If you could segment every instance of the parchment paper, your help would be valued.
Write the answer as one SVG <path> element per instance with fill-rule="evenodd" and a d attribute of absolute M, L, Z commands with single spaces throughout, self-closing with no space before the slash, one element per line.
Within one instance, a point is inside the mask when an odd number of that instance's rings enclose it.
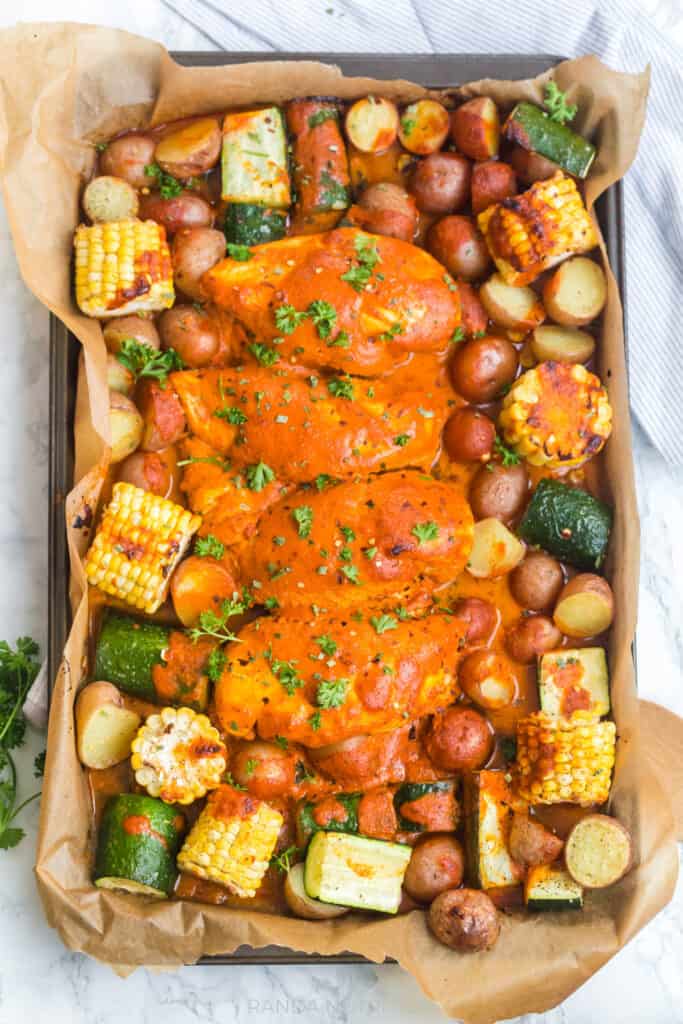
<path fill-rule="evenodd" d="M 95 890 L 90 880 L 93 837 L 85 776 L 76 757 L 72 709 L 75 692 L 85 679 L 86 602 L 80 557 L 88 541 L 88 524 L 106 469 L 108 427 L 104 345 L 100 326 L 77 313 L 71 294 L 71 247 L 73 230 L 79 219 L 79 191 L 94 162 L 93 144 L 121 130 L 258 101 L 282 101 L 298 95 L 319 94 L 351 98 L 373 91 L 407 102 L 426 91 L 408 82 L 344 78 L 338 69 L 311 61 L 260 63 L 219 68 L 179 68 L 160 45 L 119 31 L 72 24 L 22 25 L 0 34 L 0 178 L 21 271 L 28 286 L 81 340 L 84 352 L 75 423 L 77 449 L 76 484 L 66 503 L 74 623 L 53 696 L 36 872 L 47 919 L 70 949 L 80 950 L 112 965 L 179 965 L 247 943 L 256 947 L 273 943 L 324 955 L 350 949 L 376 962 L 393 955 L 448 1014 L 479 1024 L 551 1007 L 568 995 L 607 960 L 670 899 L 676 877 L 674 830 L 669 804 L 639 750 L 638 710 L 630 646 L 634 634 L 638 572 L 638 525 L 634 490 L 620 301 L 612 275 L 600 349 L 600 371 L 615 411 L 615 426 L 605 462 L 617 515 L 607 570 L 616 596 L 617 615 L 610 648 L 613 708 L 620 738 L 611 809 L 634 832 L 637 866 L 617 887 L 589 897 L 583 915 L 505 916 L 500 941 L 491 952 L 459 956 L 432 940 L 420 910 L 395 920 L 355 916 L 319 923 L 182 902 L 150 903 L 134 897 Z M 613 73 L 592 56 L 560 65 L 553 76 L 580 106 L 579 129 L 592 133 L 600 151 L 587 189 L 590 202 L 625 172 L 634 157 L 643 121 L 649 76 Z M 530 82 L 479 82 L 461 90 L 465 95 L 490 94 L 507 108 L 517 99 L 541 100 L 544 76 Z"/>

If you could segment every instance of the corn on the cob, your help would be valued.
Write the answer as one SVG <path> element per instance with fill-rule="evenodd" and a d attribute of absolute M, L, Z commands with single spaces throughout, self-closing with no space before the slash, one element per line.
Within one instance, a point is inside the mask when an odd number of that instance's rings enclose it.
<path fill-rule="evenodd" d="M 157 610 L 165 598 L 173 570 L 201 524 L 201 518 L 172 502 L 127 483 L 120 482 L 114 485 L 112 498 L 104 513 L 99 527 L 85 560 L 85 572 L 90 584 L 150 614 Z"/>
<path fill-rule="evenodd" d="M 499 420 L 506 442 L 532 464 L 553 467 L 576 466 L 602 449 L 611 432 L 612 412 L 606 391 L 597 377 L 580 364 L 567 364 L 547 361 L 524 373 L 516 380 L 505 397 Z"/>
<path fill-rule="evenodd" d="M 145 788 L 150 795 L 169 803 L 188 804 L 204 796 L 207 791 L 218 786 L 226 765 L 226 749 L 217 731 L 206 716 L 186 707 L 177 708 L 165 707 L 157 714 L 152 714 L 140 728 L 131 746 L 132 753 L 131 762 L 137 783 Z"/>
<path fill-rule="evenodd" d="M 611 774 L 615 758 L 616 727 L 612 721 L 600 721 L 589 712 L 576 712 L 569 718 L 555 718 L 543 712 L 537 712 L 520 720 L 517 725 L 517 757 L 514 773 L 518 794 L 532 805 L 565 802 L 577 803 L 583 806 L 605 803 L 609 794 Z"/>
<path fill-rule="evenodd" d="M 228 785 L 223 785 L 210 794 L 205 807 L 186 839 L 178 856 L 178 866 L 182 871 L 219 883 L 236 895 L 247 898 L 254 896 L 268 867 L 283 820 L 282 815 L 265 803 Z"/>
<path fill-rule="evenodd" d="M 78 226 L 75 235 L 75 278 L 77 303 L 82 312 L 91 317 L 114 317 L 136 312 L 162 310 L 173 305 L 174 297 L 172 265 L 164 227 L 154 221 L 129 220 L 118 221 Z"/>
<path fill-rule="evenodd" d="M 594 227 L 573 179 L 559 172 L 550 179 L 533 184 L 526 192 L 488 207 L 478 217 L 478 224 L 498 269 L 508 285 L 525 285 L 533 281 L 545 270 L 571 255 L 586 252 L 596 246 L 598 241 Z"/>

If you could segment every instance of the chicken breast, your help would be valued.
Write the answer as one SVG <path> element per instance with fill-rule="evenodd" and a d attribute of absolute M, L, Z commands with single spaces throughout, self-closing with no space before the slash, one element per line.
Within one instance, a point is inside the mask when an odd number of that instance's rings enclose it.
<path fill-rule="evenodd" d="M 392 237 L 371 235 L 350 226 L 321 234 L 292 237 L 251 248 L 251 258 L 245 261 L 225 259 L 208 271 L 202 279 L 202 290 L 216 305 L 232 314 L 261 344 L 278 340 L 277 353 L 282 361 L 312 367 L 331 368 L 358 375 L 377 376 L 391 372 L 414 352 L 446 352 L 451 334 L 462 323 L 458 287 L 435 259 L 422 249 Z"/>
<path fill-rule="evenodd" d="M 215 692 L 216 713 L 221 727 L 230 736 L 251 738 L 256 734 L 266 739 L 278 736 L 316 748 L 356 735 L 367 735 L 399 729 L 405 722 L 447 706 L 456 696 L 455 673 L 464 636 L 464 624 L 454 617 L 435 614 L 420 620 L 399 621 L 394 617 L 362 617 L 361 621 L 351 618 L 319 614 L 300 617 L 266 617 L 250 623 L 239 633 L 239 640 L 226 648 L 227 661 Z"/>

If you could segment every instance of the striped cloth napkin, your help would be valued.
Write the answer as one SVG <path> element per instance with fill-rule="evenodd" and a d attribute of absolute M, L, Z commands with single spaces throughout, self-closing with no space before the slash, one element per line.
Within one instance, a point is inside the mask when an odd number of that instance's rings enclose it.
<path fill-rule="evenodd" d="M 632 410 L 658 449 L 670 463 L 683 465 L 683 401 L 675 384 L 683 381 L 683 347 L 676 290 L 683 287 L 683 198 L 680 187 L 683 164 L 683 7 L 678 0 L 518 0 L 512 7 L 504 0 L 366 0 L 362 5 L 352 0 L 290 0 L 286 3 L 252 0 L 244 5 L 224 0 L 162 0 L 218 49 L 323 52 L 486 53 L 551 53 L 572 57 L 594 52 L 609 65 L 623 71 L 639 71 L 651 62 L 653 73 L 646 125 L 636 162 L 625 179 L 627 309 Z"/>

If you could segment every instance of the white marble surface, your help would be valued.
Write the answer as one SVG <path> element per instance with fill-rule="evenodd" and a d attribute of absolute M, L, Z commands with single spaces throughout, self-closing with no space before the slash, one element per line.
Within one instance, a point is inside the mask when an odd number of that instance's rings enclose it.
<path fill-rule="evenodd" d="M 140 971 L 124 982 L 90 959 L 68 952 L 43 920 L 32 873 L 38 810 L 34 803 L 22 817 L 29 836 L 14 852 L 0 852 L 0 1024 L 121 1024 L 253 1021 L 262 1024 L 375 1021 L 379 1024 L 446 1020 L 399 968 L 362 966 L 186 968 L 169 976 Z M 18 274 L 6 220 L 0 208 L 0 312 L 2 323 L 0 390 L 0 608 L 1 636 L 11 639 L 28 632 L 44 645 L 46 634 L 48 419 L 48 321 L 46 312 L 23 286 Z M 642 555 L 638 645 L 641 694 L 683 714 L 683 533 L 683 470 L 669 467 L 634 425 L 635 452 L 642 531 Z M 673 901 L 629 946 L 555 1011 L 522 1019 L 547 1024 L 591 1024 L 596 1020 L 626 1024 L 672 1024 L 683 1021 L 683 882 Z M 18 6 L 23 20 L 78 20 L 115 25 L 156 38 L 175 49 L 213 48 L 207 38 L 156 0 L 118 0 L 115 5 L 98 0 L 24 0 L 20 5 L 0 4 L 0 26 L 12 24 Z M 286 4 L 300 17 L 304 7 L 317 8 L 316 45 L 324 49 L 362 48 L 355 32 L 373 6 L 322 0 L 315 4 Z M 22 796 L 31 791 L 33 755 L 42 747 L 43 737 L 33 733 L 19 758 Z M 258 9 L 279 18 L 285 5 L 255 1 L 230 5 L 230 11 Z M 260 41 L 249 31 L 234 25 L 234 47 L 257 48 Z M 410 36 L 403 45 L 392 38 L 390 49 L 423 49 Z M 681 39 L 680 22 L 674 18 L 670 37 Z M 382 49 L 382 41 L 368 38 L 366 49 Z M 637 301 L 637 283 L 630 282 L 629 301 Z M 292 38 L 286 45 L 312 46 Z M 652 3 L 659 15 L 667 5 Z"/>

